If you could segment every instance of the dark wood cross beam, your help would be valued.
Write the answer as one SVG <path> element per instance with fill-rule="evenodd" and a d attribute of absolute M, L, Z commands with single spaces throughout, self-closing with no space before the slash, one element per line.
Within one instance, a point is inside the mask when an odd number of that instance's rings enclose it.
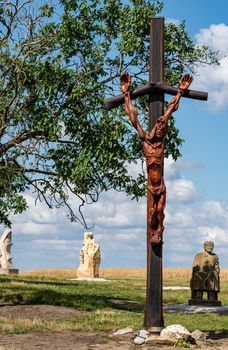
<path fill-rule="evenodd" d="M 169 86 L 164 83 L 164 17 L 151 17 L 150 36 L 150 60 L 149 83 L 144 86 L 137 89 L 132 93 L 132 98 L 136 98 L 145 95 L 149 95 L 149 132 L 155 125 L 156 121 L 164 112 L 164 94 L 167 93 L 173 95 L 177 94 L 177 89 L 173 87 Z M 162 240 L 160 243 L 156 244 L 151 243 L 149 236 L 149 217 L 148 213 L 151 206 L 149 197 L 148 195 L 147 204 L 147 287 L 145 311 L 144 323 L 144 327 L 152 333 L 159 333 L 164 326 L 162 303 L 163 305 L 162 290 Z M 105 100 L 105 107 L 109 110 L 118 106 L 125 102 L 122 94 Z M 207 100 L 207 93 L 191 90 L 187 90 L 182 97 L 186 97 L 199 100 Z"/>
<path fill-rule="evenodd" d="M 172 95 L 176 95 L 178 89 L 174 87 L 168 85 L 163 82 L 149 82 L 143 86 L 136 89 L 131 93 L 131 99 L 135 99 L 141 96 L 148 95 L 155 95 L 161 93 L 166 93 Z M 111 110 L 111 109 L 115 108 L 124 103 L 123 93 L 119 95 L 105 99 L 104 103 L 107 110 Z M 205 92 L 198 91 L 192 90 L 186 90 L 183 96 L 183 97 L 200 100 L 207 100 L 208 94 Z"/>

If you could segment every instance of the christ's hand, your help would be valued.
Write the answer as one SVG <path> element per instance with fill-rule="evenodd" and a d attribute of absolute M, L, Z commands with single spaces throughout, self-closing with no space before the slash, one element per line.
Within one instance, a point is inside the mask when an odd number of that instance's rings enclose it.
<path fill-rule="evenodd" d="M 123 73 L 120 77 L 120 83 L 121 89 L 124 95 L 127 96 L 128 93 L 130 89 L 131 79 L 130 75 L 127 73 Z"/>
<path fill-rule="evenodd" d="M 180 80 L 179 85 L 179 90 L 183 90 L 181 91 L 187 90 L 190 85 L 191 84 L 193 80 L 192 76 L 191 76 L 187 74 L 188 75 L 184 75 Z"/>

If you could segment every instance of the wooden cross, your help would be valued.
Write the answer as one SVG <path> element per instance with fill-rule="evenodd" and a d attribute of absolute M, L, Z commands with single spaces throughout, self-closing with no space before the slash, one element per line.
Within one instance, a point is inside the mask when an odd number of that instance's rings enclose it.
<path fill-rule="evenodd" d="M 178 89 L 167 85 L 164 82 L 164 17 L 151 17 L 150 36 L 150 56 L 149 79 L 149 83 L 133 91 L 131 97 L 134 99 L 140 96 L 149 95 L 149 132 L 155 125 L 156 121 L 164 112 L 164 94 L 167 93 L 172 95 L 176 95 Z M 149 236 L 148 213 L 147 216 L 147 278 L 146 299 L 144 323 L 144 327 L 152 333 L 159 333 L 164 326 L 163 314 L 162 281 L 162 241 L 158 244 L 152 244 Z M 125 102 L 122 94 L 105 100 L 105 106 L 107 110 L 110 110 Z M 182 96 L 199 100 L 207 100 L 207 93 L 193 90 L 186 90 Z M 150 204 L 150 200 L 148 195 L 147 204 L 147 213 L 149 212 Z"/>

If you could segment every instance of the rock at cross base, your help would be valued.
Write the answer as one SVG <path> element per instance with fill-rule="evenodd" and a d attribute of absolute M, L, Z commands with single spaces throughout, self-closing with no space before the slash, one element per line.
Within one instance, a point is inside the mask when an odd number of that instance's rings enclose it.
<path fill-rule="evenodd" d="M 99 266 L 101 261 L 100 246 L 94 241 L 94 237 L 92 232 L 85 232 L 84 235 L 84 240 L 83 245 L 80 251 L 80 265 L 77 271 L 77 277 L 80 278 L 98 278 L 99 276 Z"/>
<path fill-rule="evenodd" d="M 149 332 L 143 329 L 139 331 L 133 341 L 133 343 L 137 345 L 141 345 L 145 343 L 146 340 L 149 336 Z"/>
<path fill-rule="evenodd" d="M 198 342 L 198 341 L 201 342 L 206 342 L 206 334 L 199 330 L 194 330 L 191 334 L 194 339 Z"/>
<path fill-rule="evenodd" d="M 12 237 L 12 233 L 11 229 L 6 229 L 2 235 L 0 239 L 0 274 L 18 274 L 18 269 L 14 269 L 12 262 L 11 248 L 12 244 L 11 241 Z"/>
<path fill-rule="evenodd" d="M 195 343 L 195 341 L 190 332 L 184 327 L 178 324 L 173 324 L 175 325 L 171 325 L 165 328 L 161 331 L 160 337 L 164 339 L 176 340 L 176 341 L 180 340 L 184 340 L 193 343 Z"/>
<path fill-rule="evenodd" d="M 129 333 L 133 333 L 133 329 L 129 327 L 125 327 L 127 328 L 120 329 L 114 332 L 114 335 L 123 335 Z"/>

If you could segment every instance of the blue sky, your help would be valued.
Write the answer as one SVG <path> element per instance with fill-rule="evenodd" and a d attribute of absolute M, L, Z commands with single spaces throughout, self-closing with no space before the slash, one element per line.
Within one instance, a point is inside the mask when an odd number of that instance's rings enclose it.
<path fill-rule="evenodd" d="M 228 4 L 226 0 L 220 0 L 216 2 L 212 0 L 203 0 L 199 1 L 195 0 L 190 1 L 172 0 L 165 0 L 162 15 L 167 18 L 173 18 L 177 19 L 181 21 L 184 20 L 186 21 L 187 29 L 191 36 L 193 36 L 202 28 L 208 28 L 212 24 L 227 23 L 227 18 Z"/>
<path fill-rule="evenodd" d="M 195 1 L 165 0 L 162 15 L 169 21 L 186 21 L 186 27 L 192 38 L 198 43 L 208 45 L 213 49 L 221 51 L 221 64 L 217 67 L 200 67 L 194 79 L 192 87 L 197 90 L 208 91 L 209 97 L 207 102 L 183 99 L 180 104 L 180 108 L 175 114 L 177 125 L 185 141 L 182 151 L 183 157 L 175 163 L 172 159 L 168 159 L 165 164 L 165 176 L 167 187 L 167 201 L 164 240 L 164 267 L 190 267 L 195 254 L 202 250 L 202 243 L 207 239 L 215 241 L 215 252 L 219 255 L 221 266 L 228 267 L 227 251 L 228 247 L 228 173 L 227 155 L 228 141 L 228 58 L 224 57 L 228 52 L 228 2 L 224 0 L 218 2 L 210 1 Z M 24 214 L 13 218 L 13 246 L 12 250 L 14 267 L 23 270 L 43 268 L 77 268 L 79 264 L 79 253 L 83 238 L 84 229 L 78 224 L 70 223 L 67 218 L 64 210 L 48 210 L 43 203 L 34 207 L 32 196 L 26 195 L 31 208 Z M 146 204 L 144 198 L 137 203 L 132 201 L 123 194 L 110 192 L 104 194 L 96 205 L 88 207 L 86 211 L 87 218 L 95 224 L 94 233 L 96 241 L 101 245 L 102 267 L 144 267 L 146 263 L 146 238 L 145 234 L 146 210 Z M 137 169 L 132 167 L 133 173 Z M 77 204 L 72 200 L 73 205 Z"/>

